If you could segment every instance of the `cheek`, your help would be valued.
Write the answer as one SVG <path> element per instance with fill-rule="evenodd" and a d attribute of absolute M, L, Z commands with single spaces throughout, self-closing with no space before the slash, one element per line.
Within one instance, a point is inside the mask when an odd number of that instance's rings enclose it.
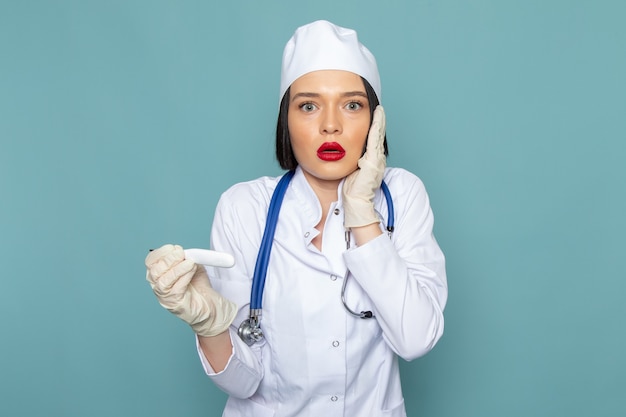
<path fill-rule="evenodd" d="M 302 124 L 289 115 L 288 118 L 288 125 L 287 125 L 290 137 L 291 137 L 292 143 L 299 140 L 302 136 L 302 132 L 303 128 Z"/>
<path fill-rule="evenodd" d="M 306 123 L 301 120 L 295 119 L 288 119 L 288 129 L 291 140 L 292 148 L 302 147 L 306 146 L 315 139 L 315 135 L 317 131 L 314 125 L 310 123 Z"/>
<path fill-rule="evenodd" d="M 367 137 L 369 133 L 369 123 L 367 123 L 360 127 L 360 128 L 357 135 L 360 138 L 358 142 L 360 150 L 360 155 L 362 156 L 365 152 L 367 144 Z"/>
<path fill-rule="evenodd" d="M 296 159 L 300 164 L 302 161 L 302 156 L 306 153 L 305 149 L 306 145 L 306 141 L 305 139 L 306 135 L 303 131 L 302 126 L 290 124 L 288 128 L 289 133 L 290 137 L 291 148 Z"/>

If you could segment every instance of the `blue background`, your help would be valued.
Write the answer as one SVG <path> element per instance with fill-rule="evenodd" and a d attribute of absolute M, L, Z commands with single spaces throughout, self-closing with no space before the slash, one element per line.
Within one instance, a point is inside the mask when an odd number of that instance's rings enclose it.
<path fill-rule="evenodd" d="M 190 329 L 159 306 L 144 278 L 146 249 L 171 241 L 187 247 L 207 247 L 214 207 L 221 192 L 236 182 L 281 172 L 272 155 L 282 48 L 297 26 L 322 18 L 354 29 L 379 60 L 390 145 L 389 165 L 404 167 L 422 177 L 428 188 L 436 218 L 435 232 L 448 260 L 450 294 L 443 340 L 428 356 L 401 366 L 409 416 L 626 416 L 626 361 L 624 244 L 626 203 L 626 3 L 619 1 L 546 0 L 354 1 L 320 0 L 310 3 L 287 1 L 0 1 L 0 416 L 220 416 L 225 398 L 202 373 Z"/>

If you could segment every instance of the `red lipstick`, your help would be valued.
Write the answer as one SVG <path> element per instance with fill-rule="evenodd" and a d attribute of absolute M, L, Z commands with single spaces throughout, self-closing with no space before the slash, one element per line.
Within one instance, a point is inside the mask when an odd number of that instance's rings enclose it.
<path fill-rule="evenodd" d="M 334 142 L 325 142 L 318 148 L 317 153 L 318 158 L 324 161 L 337 161 L 341 159 L 345 156 L 345 150 L 338 143 Z"/>

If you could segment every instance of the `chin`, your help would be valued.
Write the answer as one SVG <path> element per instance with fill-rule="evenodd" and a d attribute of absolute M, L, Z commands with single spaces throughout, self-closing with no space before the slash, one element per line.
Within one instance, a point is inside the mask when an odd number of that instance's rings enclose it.
<path fill-rule="evenodd" d="M 325 170 L 321 170 L 305 171 L 311 176 L 319 180 L 326 181 L 339 181 L 346 177 L 356 170 L 356 169 L 341 169 Z"/>

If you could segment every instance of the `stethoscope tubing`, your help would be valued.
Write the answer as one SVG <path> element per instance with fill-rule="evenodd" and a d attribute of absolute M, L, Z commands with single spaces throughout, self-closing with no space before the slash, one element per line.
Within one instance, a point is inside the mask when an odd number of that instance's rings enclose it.
<path fill-rule="evenodd" d="M 385 181 L 381 181 L 381 188 L 385 197 L 388 211 L 386 231 L 387 230 L 390 235 L 394 231 L 395 223 L 395 218 L 394 207 L 392 197 L 389 189 Z"/>
<path fill-rule="evenodd" d="M 252 286 L 250 310 L 261 310 L 263 293 L 272 246 L 278 217 L 286 189 L 295 172 L 290 170 L 280 180 L 273 194 L 271 199 L 263 237 L 255 266 Z"/>
<path fill-rule="evenodd" d="M 295 173 L 293 170 L 286 173 L 279 181 L 271 197 L 265 228 L 255 266 L 251 291 L 250 308 L 249 318 L 242 323 L 239 328 L 239 335 L 246 344 L 251 345 L 263 338 L 263 333 L 259 326 L 262 312 L 262 299 L 274 236 L 281 206 L 288 186 Z M 390 237 L 394 229 L 395 216 L 392 198 L 387 184 L 382 180 L 381 187 L 386 200 L 388 213 L 386 229 Z M 345 300 L 345 289 L 349 272 L 347 270 L 342 287 L 341 299 L 349 314 L 362 318 L 375 318 L 371 311 L 355 312 L 348 307 Z M 349 248 L 349 231 L 346 231 L 347 243 Z"/>

